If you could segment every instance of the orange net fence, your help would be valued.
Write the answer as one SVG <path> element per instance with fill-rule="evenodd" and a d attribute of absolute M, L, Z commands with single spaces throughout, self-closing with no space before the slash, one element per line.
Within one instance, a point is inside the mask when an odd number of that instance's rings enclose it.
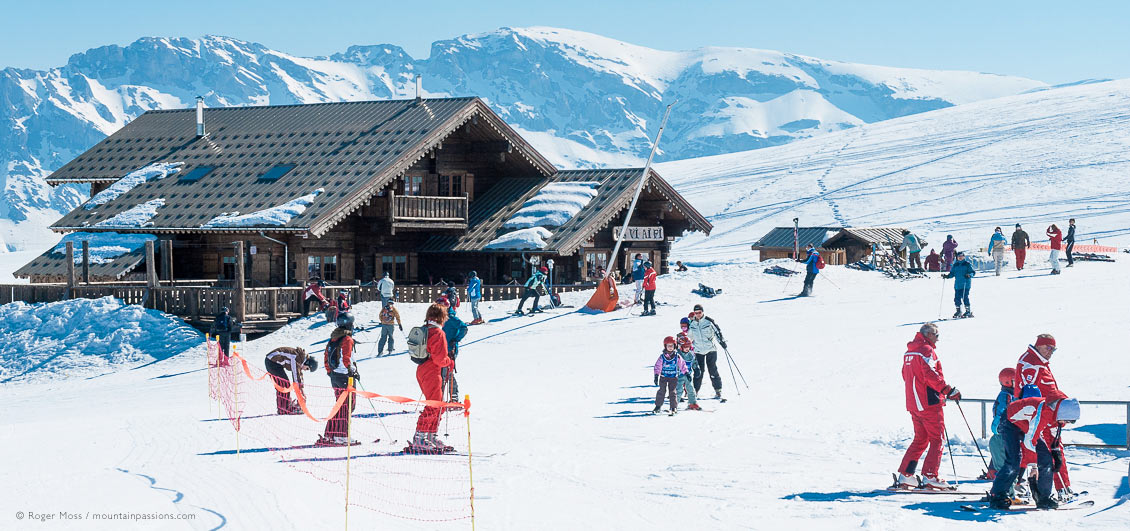
<path fill-rule="evenodd" d="M 366 391 L 358 379 L 351 388 L 339 389 L 307 382 L 302 386 L 269 374 L 265 360 L 256 363 L 241 356 L 236 343 L 226 365 L 216 342 L 208 339 L 209 396 L 220 404 L 221 415 L 227 415 L 237 432 L 237 450 L 218 451 L 213 454 L 244 454 L 267 455 L 278 463 L 341 487 L 347 497 L 347 504 L 402 519 L 430 522 L 455 521 L 473 517 L 469 415 L 470 399 L 462 403 L 421 400 Z M 440 415 L 436 438 L 443 451 L 416 454 L 409 449 L 421 415 Z M 305 372 L 305 379 L 328 383 L 321 368 L 316 372 Z M 353 440 L 354 444 L 328 444 L 336 433 Z"/>

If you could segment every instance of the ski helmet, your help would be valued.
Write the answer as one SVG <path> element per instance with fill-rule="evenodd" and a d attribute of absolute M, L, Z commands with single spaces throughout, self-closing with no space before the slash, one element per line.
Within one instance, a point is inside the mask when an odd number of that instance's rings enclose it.
<path fill-rule="evenodd" d="M 477 278 L 477 272 L 474 270 L 473 270 L 469 272 L 469 277 L 472 278 Z"/>
<path fill-rule="evenodd" d="M 1014 387 L 1015 372 L 1014 368 L 1010 367 L 1006 367 L 999 372 L 998 379 L 1001 385 L 1007 387 Z"/>
<path fill-rule="evenodd" d="M 336 320 L 335 323 L 338 327 L 352 329 L 354 325 L 354 317 L 351 313 L 347 312 L 339 315 Z"/>
<path fill-rule="evenodd" d="M 680 326 L 688 326 L 689 328 L 690 321 L 688 317 L 685 317 L 680 319 Z"/>
<path fill-rule="evenodd" d="M 318 364 L 316 360 L 312 358 L 307 358 L 304 364 L 308 370 L 312 372 L 317 370 Z"/>
<path fill-rule="evenodd" d="M 669 345 L 667 344 L 675 345 L 676 341 L 674 337 L 672 336 L 668 336 L 664 338 L 663 342 L 664 346 Z"/>
<path fill-rule="evenodd" d="M 548 269 L 546 266 L 542 266 L 539 268 L 539 272 L 546 274 L 548 273 Z"/>
<path fill-rule="evenodd" d="M 644 267 L 647 268 L 652 268 L 653 266 L 652 262 L 648 261 L 644 263 Z"/>
<path fill-rule="evenodd" d="M 1057 421 L 1066 422 L 1074 422 L 1078 420 L 1080 416 L 1080 406 L 1078 401 L 1073 398 L 1067 398 L 1060 401 L 1057 410 Z"/>

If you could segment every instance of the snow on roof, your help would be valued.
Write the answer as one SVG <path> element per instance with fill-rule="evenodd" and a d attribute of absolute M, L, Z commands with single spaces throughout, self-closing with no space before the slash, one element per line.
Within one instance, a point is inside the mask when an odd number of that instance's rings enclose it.
<path fill-rule="evenodd" d="M 155 216 L 157 209 L 165 205 L 165 198 L 157 198 L 137 205 L 125 211 L 119 213 L 110 218 L 95 224 L 94 227 L 121 228 L 138 228 L 154 225 L 150 220 Z"/>
<path fill-rule="evenodd" d="M 65 252 L 65 243 L 69 241 L 74 242 L 73 262 L 82 263 L 81 241 L 89 241 L 90 262 L 94 264 L 102 264 L 111 262 L 121 256 L 132 252 L 144 246 L 146 241 L 157 240 L 156 236 L 149 234 L 125 234 L 113 232 L 76 232 L 65 235 L 51 252 L 62 256 Z"/>
<path fill-rule="evenodd" d="M 304 212 L 317 196 L 324 192 L 324 188 L 318 188 L 314 192 L 297 198 L 277 206 L 247 214 L 241 215 L 237 212 L 221 214 L 201 226 L 202 228 L 221 227 L 249 227 L 269 225 L 274 226 L 284 226 L 294 217 Z"/>
<path fill-rule="evenodd" d="M 179 161 L 169 163 L 152 163 L 127 174 L 104 190 L 93 196 L 84 205 L 85 210 L 90 210 L 113 200 L 137 186 L 151 180 L 163 179 L 174 173 L 178 172 L 184 163 Z"/>
<path fill-rule="evenodd" d="M 531 227 L 517 230 L 506 233 L 496 238 L 487 244 L 484 249 L 544 249 L 546 246 L 546 239 L 551 237 L 552 233 L 549 230 L 542 227 Z"/>
<path fill-rule="evenodd" d="M 589 181 L 576 181 L 574 182 L 561 182 L 548 184 L 526 202 L 502 227 L 508 228 L 557 227 L 563 225 L 582 210 L 598 194 L 597 189 L 600 183 Z"/>

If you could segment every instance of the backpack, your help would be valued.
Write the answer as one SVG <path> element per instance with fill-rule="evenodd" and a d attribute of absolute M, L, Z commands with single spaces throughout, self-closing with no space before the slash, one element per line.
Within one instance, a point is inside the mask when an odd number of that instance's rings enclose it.
<path fill-rule="evenodd" d="M 415 364 L 420 365 L 426 362 L 431 357 L 427 351 L 427 346 L 428 330 L 426 326 L 414 327 L 410 330 L 406 340 L 408 347 L 409 357 Z"/>
<path fill-rule="evenodd" d="M 826 265 L 821 255 L 818 255 L 818 258 L 816 262 L 816 268 L 820 270 L 824 269 Z"/>

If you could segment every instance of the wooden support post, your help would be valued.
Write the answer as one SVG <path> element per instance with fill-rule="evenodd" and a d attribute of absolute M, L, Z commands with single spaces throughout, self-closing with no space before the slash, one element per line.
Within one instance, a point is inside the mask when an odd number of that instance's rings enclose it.
<path fill-rule="evenodd" d="M 243 241 L 234 242 L 235 250 L 236 262 L 234 283 L 233 312 L 235 317 L 238 322 L 243 323 L 245 319 L 245 274 L 244 245 Z"/>
<path fill-rule="evenodd" d="M 67 287 L 66 294 L 66 298 L 69 299 L 73 297 L 73 289 L 75 281 L 75 264 L 73 259 L 74 257 L 74 245 L 72 241 L 65 241 L 65 249 L 67 269 L 67 278 L 66 283 Z"/>
<path fill-rule="evenodd" d="M 278 310 L 278 306 L 279 288 L 273 288 L 270 292 L 269 318 L 273 320 L 277 319 Z"/>
<path fill-rule="evenodd" d="M 90 280 L 89 273 L 89 265 L 90 261 L 89 252 L 89 241 L 84 239 L 81 243 L 82 249 L 82 282 L 85 284 L 89 284 Z"/>
<path fill-rule="evenodd" d="M 156 308 L 156 288 L 158 284 L 158 280 L 156 271 L 155 256 L 155 248 L 154 241 L 150 240 L 145 242 L 146 262 L 146 272 L 147 286 L 149 293 L 149 299 L 144 303 L 148 303 L 150 308 Z"/>
<path fill-rule="evenodd" d="M 162 240 L 162 266 L 164 280 L 168 281 L 169 285 L 172 285 L 173 277 L 173 271 L 172 240 Z"/>

